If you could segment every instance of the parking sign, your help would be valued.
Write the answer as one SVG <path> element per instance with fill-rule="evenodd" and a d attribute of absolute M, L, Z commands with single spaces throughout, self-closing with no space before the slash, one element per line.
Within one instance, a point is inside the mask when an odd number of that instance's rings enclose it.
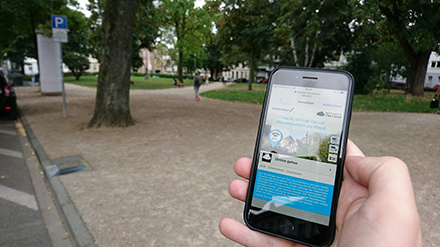
<path fill-rule="evenodd" d="M 55 15 L 50 16 L 52 17 L 52 28 L 63 29 L 67 29 L 67 17 L 65 16 Z"/>
<path fill-rule="evenodd" d="M 68 31 L 67 26 L 67 16 L 53 15 L 51 16 L 52 24 L 52 36 L 54 41 L 59 42 L 66 43 L 68 42 L 68 38 L 67 31 Z"/>

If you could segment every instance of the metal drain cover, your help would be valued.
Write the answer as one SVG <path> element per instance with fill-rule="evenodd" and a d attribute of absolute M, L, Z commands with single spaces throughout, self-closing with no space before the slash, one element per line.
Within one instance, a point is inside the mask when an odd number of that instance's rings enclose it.
<path fill-rule="evenodd" d="M 92 170 L 92 169 L 86 161 L 79 155 L 74 155 L 76 156 L 73 156 L 51 160 L 51 164 L 54 164 L 45 168 L 50 177 L 63 175 L 82 171 Z"/>

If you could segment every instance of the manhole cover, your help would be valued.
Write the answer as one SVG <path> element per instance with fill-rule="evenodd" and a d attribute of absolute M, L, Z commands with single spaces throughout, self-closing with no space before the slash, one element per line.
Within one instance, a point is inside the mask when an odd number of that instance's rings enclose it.
<path fill-rule="evenodd" d="M 83 171 L 92 170 L 92 169 L 86 161 L 79 155 L 74 155 L 76 156 L 73 156 L 51 160 L 51 164 L 54 164 L 45 168 L 50 177 L 68 174 Z"/>

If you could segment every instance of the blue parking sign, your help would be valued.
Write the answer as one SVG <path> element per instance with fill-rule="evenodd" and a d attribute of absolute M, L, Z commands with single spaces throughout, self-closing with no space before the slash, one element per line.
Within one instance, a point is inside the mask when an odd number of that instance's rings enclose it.
<path fill-rule="evenodd" d="M 56 15 L 52 15 L 51 17 L 52 23 L 52 28 L 65 29 L 67 29 L 67 17 L 65 16 Z"/>

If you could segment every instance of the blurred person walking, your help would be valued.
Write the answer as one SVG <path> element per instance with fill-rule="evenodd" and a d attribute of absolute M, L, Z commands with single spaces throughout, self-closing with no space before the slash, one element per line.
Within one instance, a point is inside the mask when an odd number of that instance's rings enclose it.
<path fill-rule="evenodd" d="M 195 100 L 198 101 L 200 100 L 199 93 L 198 94 L 199 90 L 199 89 L 202 83 L 202 80 L 200 76 L 199 77 L 200 72 L 196 72 L 194 78 L 194 86 L 195 96 Z"/>

